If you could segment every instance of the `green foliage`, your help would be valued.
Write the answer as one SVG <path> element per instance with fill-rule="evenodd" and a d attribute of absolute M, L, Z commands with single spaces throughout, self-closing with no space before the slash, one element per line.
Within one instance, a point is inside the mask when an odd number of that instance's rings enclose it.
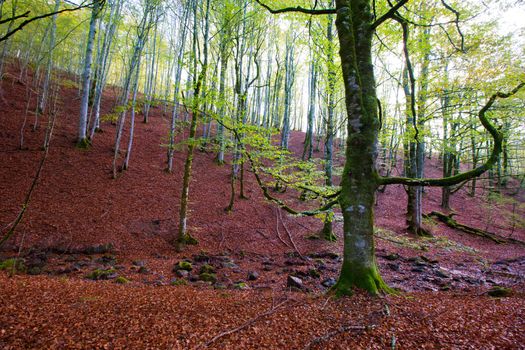
<path fill-rule="evenodd" d="M 24 260 L 19 258 L 10 258 L 0 263 L 0 271 L 3 270 L 7 271 L 9 274 L 24 273 L 27 271 Z"/>

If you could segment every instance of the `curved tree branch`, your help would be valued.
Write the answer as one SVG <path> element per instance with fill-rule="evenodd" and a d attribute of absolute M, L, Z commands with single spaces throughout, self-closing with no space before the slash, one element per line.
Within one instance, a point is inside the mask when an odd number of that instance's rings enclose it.
<path fill-rule="evenodd" d="M 20 23 L 19 23 L 17 27 L 11 30 L 0 37 L 0 42 L 4 41 L 6 40 L 17 32 L 23 29 L 27 25 L 34 21 L 52 16 L 66 12 L 71 12 L 88 7 L 92 6 L 94 3 L 90 3 L 82 5 L 72 8 L 68 8 L 53 12 L 48 13 L 30 18 Z M 28 17 L 30 11 L 18 16 L 13 17 L 8 20 L 12 20 L 23 17 Z M 99 1 L 103 4 L 104 0 L 100 1 L 101 0 L 93 0 L 95 1 Z"/>
<path fill-rule="evenodd" d="M 399 9 L 406 4 L 409 0 L 401 0 L 395 5 L 386 13 L 380 17 L 373 23 L 371 27 L 373 31 L 375 29 L 385 21 L 390 18 L 394 18 L 394 16 Z"/>
<path fill-rule="evenodd" d="M 379 185 L 400 184 L 411 186 L 451 186 L 481 175 L 495 164 L 502 150 L 502 146 L 503 136 L 490 121 L 485 114 L 493 105 L 497 99 L 503 99 L 508 98 L 514 95 L 525 86 L 525 82 L 521 82 L 514 89 L 507 93 L 499 92 L 492 95 L 487 102 L 478 113 L 478 118 L 483 126 L 491 135 L 494 141 L 494 147 L 488 160 L 480 166 L 467 172 L 444 178 L 432 179 L 419 179 L 399 177 L 394 177 L 390 178 L 382 177 L 379 178 Z"/>
<path fill-rule="evenodd" d="M 273 14 L 277 14 L 291 12 L 296 12 L 313 15 L 319 15 L 336 14 L 336 9 L 331 9 L 333 8 L 327 9 L 309 9 L 298 6 L 296 7 L 289 7 L 277 9 L 273 9 L 259 0 L 255 0 L 257 3 Z M 409 1 L 407 0 L 402 0 L 405 1 Z"/>

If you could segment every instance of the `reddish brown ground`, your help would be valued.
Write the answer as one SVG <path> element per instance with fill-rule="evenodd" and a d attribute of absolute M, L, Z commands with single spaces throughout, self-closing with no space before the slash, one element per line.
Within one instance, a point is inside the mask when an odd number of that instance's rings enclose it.
<path fill-rule="evenodd" d="M 326 254 L 301 261 L 292 248 L 284 224 L 302 255 L 341 251 L 342 241 L 331 243 L 305 238 L 321 229 L 321 223 L 314 218 L 294 218 L 282 213 L 282 223 L 275 207 L 264 200 L 251 173 L 247 177 L 248 200 L 237 200 L 232 214 L 223 212 L 229 200 L 229 166 L 216 166 L 213 152 L 196 152 L 191 190 L 189 228 L 200 243 L 176 254 L 171 243 L 177 228 L 184 151 L 176 151 L 174 174 L 164 172 L 168 119 L 162 116 L 162 108 L 155 108 L 149 124 L 137 123 L 130 169 L 114 181 L 110 175 L 115 127 L 107 123 L 88 151 L 74 148 L 79 103 L 78 90 L 62 89 L 59 115 L 48 158 L 24 220 L 0 256 L 5 258 L 19 254 L 29 265 L 38 259 L 46 261 L 39 276 L 19 275 L 12 277 L 0 271 L 0 348 L 194 348 L 266 311 L 275 303 L 288 300 L 280 309 L 209 345 L 215 348 L 303 348 L 317 337 L 330 334 L 313 348 L 391 348 L 393 340 L 401 348 L 520 348 L 525 344 L 523 278 L 525 270 L 525 246 L 514 244 L 499 244 L 438 225 L 431 227 L 437 239 L 421 240 L 406 235 L 404 216 L 406 200 L 402 186 L 391 186 L 378 196 L 375 224 L 381 229 L 377 241 L 378 262 L 386 282 L 409 293 L 397 297 L 371 298 L 360 294 L 350 299 L 327 300 L 320 282 L 337 275 L 341 258 Z M 2 83 L 0 102 L 0 226 L 2 234 L 17 215 L 40 161 L 44 128 L 31 132 L 32 115 L 24 131 L 27 149 L 18 150 L 19 136 L 26 104 L 26 86 L 9 76 Z M 459 222 L 525 241 L 525 230 L 510 219 L 513 210 L 510 204 L 487 202 L 486 196 L 469 197 L 463 189 L 451 197 Z M 175 277 L 172 267 L 183 258 L 191 259 L 196 269 L 207 261 L 217 268 L 218 290 L 203 282 L 191 282 L 189 287 L 169 285 Z M 93 270 L 115 265 L 119 274 L 132 281 L 126 285 L 118 285 L 112 281 L 89 281 L 84 276 Z M 300 275 L 311 294 L 286 291 L 288 274 Z M 426 189 L 424 211 L 439 210 L 440 189 Z M 509 298 L 492 299 L 484 293 L 495 285 L 511 286 L 515 293 Z M 89 249 L 104 244 L 112 244 L 115 250 L 106 254 L 87 254 Z M 299 154 L 304 134 L 294 133 L 291 139 L 292 150 Z M 427 176 L 440 176 L 439 164 L 433 159 L 427 169 Z M 283 195 L 296 206 L 305 206 L 289 191 Z M 251 290 L 234 290 L 235 283 L 245 281 Z M 254 281 L 246 280 L 248 272 L 257 271 L 261 277 Z M 523 203 L 519 202 L 515 216 L 523 220 Z M 108 113 L 114 101 L 108 94 L 104 109 Z M 306 272 L 314 268 L 322 275 L 318 278 L 309 277 Z M 146 273 L 133 265 L 146 264 Z M 340 235 L 341 223 L 336 223 L 336 233 Z"/>

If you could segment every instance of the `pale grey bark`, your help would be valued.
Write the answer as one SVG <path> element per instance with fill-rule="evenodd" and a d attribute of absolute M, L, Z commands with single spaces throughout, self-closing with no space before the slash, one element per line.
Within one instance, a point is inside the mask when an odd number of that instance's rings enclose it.
<path fill-rule="evenodd" d="M 78 146 L 85 147 L 87 143 L 88 112 L 91 81 L 93 49 L 95 36 L 97 19 L 102 3 L 100 0 L 95 0 L 93 4 L 86 46 L 86 51 L 84 59 L 84 65 L 82 77 L 82 92 L 77 140 Z"/>

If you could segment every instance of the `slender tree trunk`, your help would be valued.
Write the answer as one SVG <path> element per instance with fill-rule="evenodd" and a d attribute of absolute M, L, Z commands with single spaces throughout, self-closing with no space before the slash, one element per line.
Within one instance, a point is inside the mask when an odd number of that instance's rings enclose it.
<path fill-rule="evenodd" d="M 195 86 L 194 93 L 192 116 L 189 137 L 190 141 L 187 148 L 187 157 L 185 163 L 179 218 L 179 227 L 177 239 L 177 249 L 181 250 L 184 244 L 193 243 L 194 239 L 187 233 L 187 211 L 189 196 L 189 188 L 191 179 L 192 167 L 195 146 L 195 139 L 199 114 L 199 99 L 206 75 L 208 64 L 208 48 L 209 24 L 210 0 L 206 0 L 205 26 L 203 44 L 203 65 Z M 194 25 L 197 26 L 197 5 L 195 2 L 194 7 Z"/>
<path fill-rule="evenodd" d="M 84 65 L 82 79 L 83 83 L 82 88 L 82 96 L 81 100 L 79 124 L 77 142 L 78 147 L 87 147 L 89 143 L 87 136 L 89 100 L 90 94 L 92 62 L 94 39 L 95 39 L 96 25 L 97 18 L 102 4 L 99 0 L 94 0 L 87 40 L 86 52 L 84 60 Z"/>

